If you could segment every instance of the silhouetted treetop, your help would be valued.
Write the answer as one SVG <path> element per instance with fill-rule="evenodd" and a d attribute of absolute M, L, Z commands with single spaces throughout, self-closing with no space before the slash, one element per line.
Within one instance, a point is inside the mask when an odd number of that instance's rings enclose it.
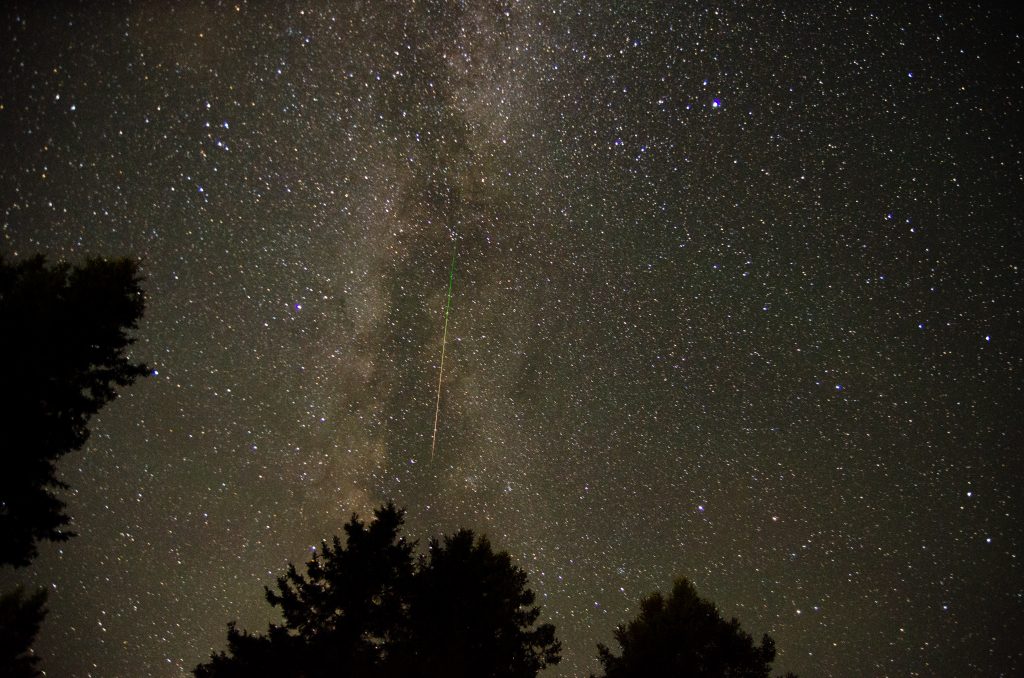
<path fill-rule="evenodd" d="M 277 583 L 277 591 L 266 590 L 268 602 L 282 609 L 283 625 L 271 625 L 265 635 L 250 634 L 229 624 L 227 649 L 193 671 L 198 678 L 249 676 L 302 676 L 308 678 L 332 676 L 422 676 L 515 678 L 536 676 L 546 665 L 558 663 L 560 647 L 551 624 L 536 625 L 540 612 L 524 572 L 513 564 L 507 553 L 495 553 L 487 540 L 467 530 L 430 542 L 429 555 L 414 559 L 414 546 L 399 536 L 405 513 L 390 503 L 376 510 L 368 526 L 355 515 L 345 527 L 345 543 L 336 537 L 323 545 L 301 574 L 292 564 Z"/>
<path fill-rule="evenodd" d="M 636 619 L 615 629 L 615 637 L 621 648 L 621 655 L 617 656 L 606 646 L 599 644 L 599 659 L 605 671 L 604 678 L 768 678 L 776 653 L 774 640 L 765 633 L 760 646 L 754 645 L 752 637 L 741 629 L 738 620 L 724 621 L 712 602 L 700 598 L 692 584 L 684 578 L 676 581 L 671 595 L 666 599 L 659 592 L 648 596 L 641 603 L 641 610 Z"/>
<path fill-rule="evenodd" d="M 351 670 L 365 670 L 379 663 L 381 648 L 393 645 L 397 620 L 401 619 L 413 572 L 413 545 L 407 543 L 399 534 L 405 514 L 391 503 L 376 510 L 374 520 L 367 526 L 355 516 L 343 527 L 347 537 L 345 547 L 335 535 L 330 543 L 322 542 L 321 551 L 307 563 L 305 576 L 290 564 L 286 575 L 278 578 L 276 592 L 267 588 L 266 597 L 270 604 L 281 608 L 286 628 L 301 642 L 293 646 L 286 642 L 283 647 L 300 650 L 302 663 L 310 665 L 311 675 L 318 675 L 316 666 L 349 665 Z"/>
<path fill-rule="evenodd" d="M 540 614 L 524 571 L 512 564 L 510 556 L 505 552 L 495 553 L 486 537 L 476 538 L 472 531 L 464 529 L 440 541 L 431 539 L 428 557 L 420 560 L 408 611 L 412 642 L 401 648 L 407 675 L 449 676 L 453 678 L 479 676 L 534 676 L 547 665 L 559 663 L 560 643 L 556 642 L 554 625 L 548 624 L 534 626 Z"/>
<path fill-rule="evenodd" d="M 58 480 L 55 463 L 64 455 L 83 446 L 90 434 L 87 427 L 90 417 L 116 396 L 116 387 L 125 387 L 150 371 L 144 364 L 129 362 L 126 353 L 145 307 L 136 263 L 128 259 L 92 259 L 77 267 L 64 263 L 49 266 L 41 255 L 14 264 L 0 258 L 0 371 L 4 378 L 0 408 L 0 430 L 4 431 L 0 455 L 0 564 L 27 565 L 37 552 L 38 540 L 67 540 L 65 505 L 51 490 L 65 486 Z"/>

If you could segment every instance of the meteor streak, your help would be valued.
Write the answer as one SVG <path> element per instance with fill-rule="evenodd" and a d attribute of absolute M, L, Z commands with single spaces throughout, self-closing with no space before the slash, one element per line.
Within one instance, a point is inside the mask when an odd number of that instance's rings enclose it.
<path fill-rule="evenodd" d="M 444 328 L 442 342 L 442 350 L 440 364 L 435 413 L 435 417 L 432 441 L 431 454 L 431 460 L 433 460 L 435 450 L 438 427 L 440 402 L 447 331 L 449 314 L 451 302 L 456 256 L 456 251 L 453 247 L 453 253 L 451 262 L 446 304 Z"/>

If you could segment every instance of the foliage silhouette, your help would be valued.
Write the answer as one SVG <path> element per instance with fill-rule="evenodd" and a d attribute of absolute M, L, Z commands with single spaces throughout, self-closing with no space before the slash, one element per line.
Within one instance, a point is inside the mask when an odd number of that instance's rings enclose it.
<path fill-rule="evenodd" d="M 89 434 L 87 426 L 90 417 L 116 396 L 115 386 L 125 387 L 149 372 L 145 365 L 130 363 L 124 354 L 133 341 L 128 332 L 136 328 L 145 306 L 135 261 L 127 259 L 108 260 L 92 259 L 75 268 L 63 262 L 48 268 L 44 257 L 38 256 L 14 264 L 0 259 L 0 368 L 5 379 L 0 412 L 0 429 L 5 433 L 0 455 L 0 564 L 26 566 L 37 554 L 37 545 L 40 540 L 64 541 L 74 534 L 63 528 L 70 522 L 63 502 L 50 490 L 67 487 L 57 479 L 55 463 L 64 455 L 83 446 Z"/>
<path fill-rule="evenodd" d="M 714 603 L 700 598 L 692 584 L 684 578 L 676 581 L 671 595 L 666 599 L 658 592 L 641 601 L 641 611 L 636 619 L 615 629 L 615 637 L 622 650 L 621 656 L 614 655 L 608 647 L 598 644 L 599 658 L 605 672 L 603 678 L 733 678 L 768 678 L 776 653 L 774 640 L 765 633 L 759 648 L 754 644 L 750 635 L 740 629 L 739 621 L 734 618 L 727 622 L 721 617 Z"/>
<path fill-rule="evenodd" d="M 266 635 L 250 634 L 229 624 L 227 649 L 193 671 L 198 678 L 232 678 L 242 676 L 356 676 L 423 676 L 516 678 L 536 675 L 545 666 L 559 662 L 560 647 L 551 624 L 535 625 L 540 613 L 524 572 L 513 564 L 507 553 L 494 553 L 488 541 L 467 530 L 430 542 L 429 556 L 413 559 L 413 545 L 400 536 L 405 514 L 390 503 L 378 508 L 368 526 L 355 515 L 345 527 L 345 545 L 335 536 L 307 565 L 303 575 L 292 564 L 277 583 L 277 591 L 266 590 L 268 602 L 281 608 L 284 624 L 271 625 Z"/>
<path fill-rule="evenodd" d="M 20 587 L 0 597 L 0 676 L 7 678 L 33 678 L 42 675 L 37 668 L 39 658 L 33 655 L 30 649 L 46 614 L 45 603 L 47 595 L 46 589 L 40 589 L 33 595 L 25 597 L 23 589 Z"/>
<path fill-rule="evenodd" d="M 556 641 L 554 625 L 544 624 L 533 628 L 540 614 L 533 592 L 527 588 L 527 574 L 512 563 L 507 552 L 495 553 L 486 537 L 475 538 L 473 531 L 461 530 L 454 535 L 430 541 L 428 558 L 421 559 L 408 609 L 410 636 L 399 652 L 401 675 L 449 676 L 453 678 L 481 676 L 534 676 L 547 665 L 559 663 L 560 644 Z"/>

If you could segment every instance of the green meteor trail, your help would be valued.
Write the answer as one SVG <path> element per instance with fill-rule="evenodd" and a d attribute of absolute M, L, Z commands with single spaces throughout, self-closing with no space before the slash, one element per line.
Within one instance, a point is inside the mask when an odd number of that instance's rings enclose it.
<path fill-rule="evenodd" d="M 453 252 L 450 270 L 446 304 L 444 328 L 442 342 L 442 349 L 439 374 L 435 412 L 435 417 L 432 441 L 431 454 L 431 459 L 433 459 L 436 446 L 436 442 L 438 426 L 441 391 L 448 322 L 451 303 L 454 275 L 456 256 L 456 251 L 453 247 Z"/>

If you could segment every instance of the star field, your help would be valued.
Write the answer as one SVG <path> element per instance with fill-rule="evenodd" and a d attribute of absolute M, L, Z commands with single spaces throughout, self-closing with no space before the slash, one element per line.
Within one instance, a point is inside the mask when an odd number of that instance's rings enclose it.
<path fill-rule="evenodd" d="M 391 498 L 408 509 L 407 535 L 420 540 L 464 526 L 485 533 L 523 568 L 564 645 L 562 664 L 542 675 L 583 676 L 597 669 L 595 644 L 636 613 L 639 598 L 683 575 L 756 637 L 769 632 L 779 644 L 775 669 L 807 676 L 1012 675 L 1024 670 L 1022 544 L 1022 257 L 1021 40 L 1019 16 L 983 3 L 800 5 L 783 9 L 757 3 L 356 1 L 329 3 L 124 3 L 117 7 L 11 2 L 2 13 L 0 247 L 9 259 L 47 252 L 52 260 L 125 255 L 141 258 L 148 304 L 133 355 L 156 370 L 95 417 L 88 447 L 61 462 L 77 539 L 44 547 L 34 565 L 0 579 L 50 588 L 50 610 L 36 647 L 49 676 L 182 676 L 225 644 L 227 621 L 259 631 L 273 618 L 261 589 L 347 520 Z M 457 251 L 435 458 L 430 456 L 448 274 L 453 248 Z"/>

